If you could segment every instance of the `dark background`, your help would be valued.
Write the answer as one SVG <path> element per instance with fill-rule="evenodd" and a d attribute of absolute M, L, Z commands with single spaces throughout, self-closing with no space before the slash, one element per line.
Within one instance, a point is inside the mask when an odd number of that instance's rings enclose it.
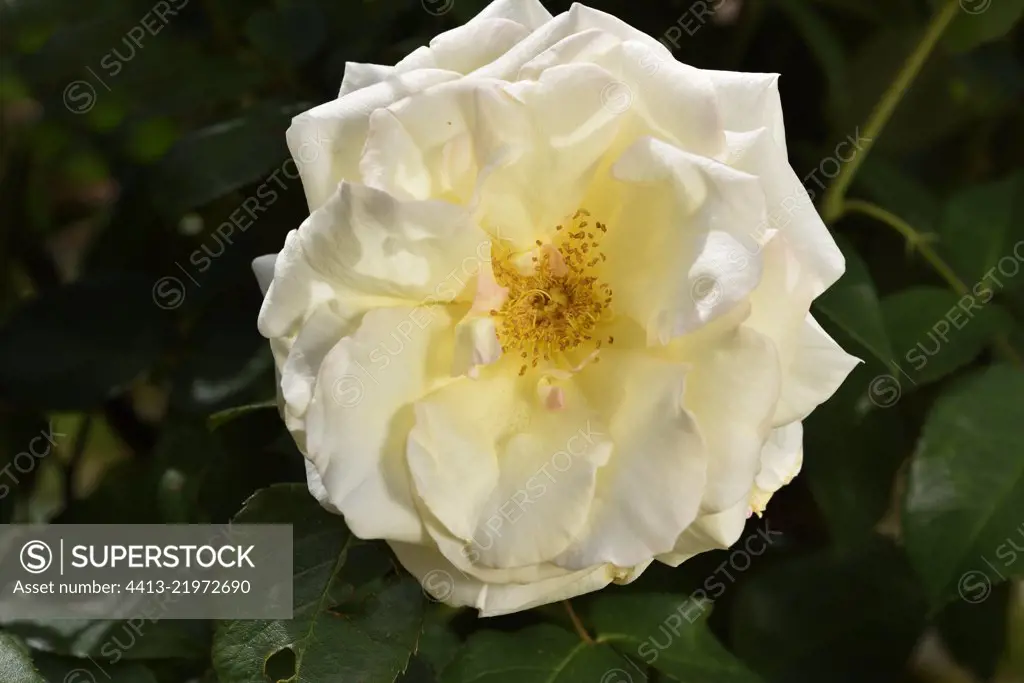
<path fill-rule="evenodd" d="M 480 11 L 483 0 L 277 0 L 167 0 L 178 13 L 157 19 L 151 0 L 0 0 L 0 487 L 0 522 L 220 522 L 230 519 L 253 492 L 275 483 L 304 481 L 302 460 L 273 409 L 253 409 L 211 428 L 210 416 L 225 409 L 274 399 L 274 370 L 268 345 L 255 328 L 261 297 L 249 266 L 253 257 L 275 251 L 308 212 L 283 140 L 291 116 L 337 95 L 346 60 L 389 64 Z M 748 529 L 778 531 L 767 551 L 738 560 L 723 550 L 671 569 L 654 565 L 636 585 L 607 592 L 688 595 L 714 577 L 723 587 L 708 626 L 745 666 L 770 683 L 857 681 L 1024 681 L 1024 614 L 1020 587 L 996 577 L 1024 576 L 1024 557 L 996 554 L 1011 540 L 1024 556 L 1024 383 L 1018 365 L 1024 350 L 1024 249 L 1012 250 L 1023 237 L 1024 39 L 1012 29 L 1024 2 L 987 0 L 966 1 L 857 175 L 848 196 L 872 201 L 903 218 L 982 303 L 982 310 L 938 339 L 936 327 L 964 295 L 895 230 L 865 216 L 847 216 L 831 225 L 848 257 L 848 274 L 817 306 L 814 313 L 850 352 L 865 359 L 833 400 L 808 419 L 804 471 Z M 791 164 L 818 199 L 836 171 L 836 146 L 856 132 L 921 36 L 934 8 L 925 0 L 737 0 L 708 22 L 685 0 L 653 2 L 594 0 L 593 5 L 670 44 L 677 59 L 704 68 L 779 73 Z M 129 662 L 106 668 L 123 681 L 216 681 L 210 662 L 214 624 L 164 621 L 146 631 Z M 431 628 L 404 681 L 435 681 L 468 635 L 482 628 L 516 631 L 540 622 L 567 623 L 559 606 L 485 622 L 429 606 Z M 44 680 L 62 681 L 117 624 L 6 624 L 21 644 L 28 643 Z M 266 212 L 226 238 L 214 230 L 263 186 L 277 191 Z M 655 667 L 651 680 L 756 681 L 709 669 L 690 678 Z M 308 673 L 302 681 L 389 681 L 372 674 Z M 992 589 L 982 594 L 957 580 L 972 567 L 986 572 Z M 285 680 L 296 664 L 292 656 L 272 658 L 271 673 Z M 569 3 L 545 1 L 553 14 Z M 993 295 L 977 295 L 984 281 Z"/>

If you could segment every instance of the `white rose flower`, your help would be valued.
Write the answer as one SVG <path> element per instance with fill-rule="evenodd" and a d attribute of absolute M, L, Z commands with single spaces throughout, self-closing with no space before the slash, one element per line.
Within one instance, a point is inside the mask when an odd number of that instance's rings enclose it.
<path fill-rule="evenodd" d="M 834 392 L 858 361 L 842 351 L 809 314 L 810 303 L 844 272 L 844 260 L 788 162 L 776 75 L 705 71 L 677 62 L 662 44 L 611 16 L 578 4 L 554 18 L 535 0 L 498 0 L 467 24 L 442 34 L 392 67 L 348 63 L 339 97 L 296 117 L 287 135 L 312 213 L 275 254 L 257 259 L 253 266 L 266 294 L 258 322 L 276 357 L 282 416 L 306 459 L 309 489 L 327 509 L 342 514 L 357 537 L 387 540 L 402 563 L 440 599 L 496 616 L 633 580 L 655 559 L 674 566 L 697 553 L 734 544 L 751 512 L 761 512 L 771 495 L 799 472 L 802 458 L 802 419 Z"/>

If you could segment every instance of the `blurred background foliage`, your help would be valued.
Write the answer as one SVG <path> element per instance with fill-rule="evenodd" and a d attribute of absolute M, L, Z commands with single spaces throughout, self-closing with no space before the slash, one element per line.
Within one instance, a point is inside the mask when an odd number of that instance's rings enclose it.
<path fill-rule="evenodd" d="M 829 218 L 848 259 L 848 274 L 815 307 L 823 326 L 865 362 L 806 424 L 805 471 L 748 525 L 746 538 L 771 528 L 773 543 L 757 556 L 713 552 L 673 569 L 654 565 L 637 583 L 573 601 L 598 641 L 558 674 L 556 666 L 580 643 L 560 605 L 487 621 L 428 602 L 377 543 L 349 547 L 343 523 L 318 509 L 303 492 L 303 462 L 273 409 L 244 410 L 211 429 L 211 414 L 273 399 L 274 370 L 268 346 L 255 329 L 261 297 L 249 267 L 253 257 L 276 250 L 308 213 L 299 182 L 286 174 L 284 132 L 292 115 L 336 95 L 346 60 L 389 64 L 481 10 L 482 0 L 0 0 L 0 521 L 204 523 L 229 521 L 256 490 L 241 518 L 296 523 L 296 541 L 314 558 L 348 554 L 329 577 L 297 577 L 297 596 L 365 587 L 354 617 L 340 624 L 324 613 L 297 612 L 293 623 L 148 623 L 120 663 L 97 662 L 99 647 L 124 625 L 110 622 L 14 623 L 0 615 L 0 669 L 4 681 L 59 681 L 83 666 L 93 677 L 71 681 L 405 681 L 641 681 L 811 683 L 1024 681 L 1024 372 L 1024 169 L 1024 39 L 1014 26 L 1024 9 L 1022 0 L 961 0 L 952 21 L 854 179 L 847 197 L 871 202 L 902 220 L 886 225 L 870 207 Z M 712 18 L 689 0 L 592 1 L 669 45 L 678 59 L 703 68 L 780 72 L 791 163 L 818 199 L 835 174 L 838 143 L 855 137 L 941 4 L 939 0 L 721 0 Z M 714 614 L 669 638 L 664 626 L 678 603 L 699 588 L 715 600 Z M 267 209 L 242 230 L 215 232 L 247 199 L 259 195 Z M 650 663 L 637 650 L 653 636 L 659 656 Z M 331 540 L 309 534 L 327 524 L 338 528 Z M 568 3 L 546 1 L 553 14 Z"/>

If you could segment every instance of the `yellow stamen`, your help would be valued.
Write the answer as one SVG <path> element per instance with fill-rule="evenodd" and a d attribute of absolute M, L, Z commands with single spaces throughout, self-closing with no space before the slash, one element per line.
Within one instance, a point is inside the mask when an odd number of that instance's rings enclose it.
<path fill-rule="evenodd" d="M 555 242 L 549 248 L 554 247 L 561 258 L 552 260 L 550 252 L 532 258 L 533 272 L 521 273 L 512 262 L 513 253 L 494 251 L 492 262 L 496 282 L 508 290 L 508 295 L 501 309 L 490 313 L 497 318 L 499 342 L 506 352 L 518 350 L 522 359 L 533 358 L 519 369 L 522 376 L 529 367 L 537 367 L 541 358 L 548 362 L 559 352 L 569 351 L 593 342 L 595 328 L 608 314 L 613 299 L 610 287 L 598 279 L 597 267 L 607 260 L 593 234 L 584 230 L 588 222 L 580 219 L 591 215 L 584 209 L 579 209 L 567 225 L 557 225 Z M 606 231 L 604 224 L 598 222 L 597 241 Z M 592 248 L 596 251 L 593 258 L 584 257 Z M 599 349 L 602 343 L 599 339 L 594 347 Z M 535 243 L 543 247 L 541 239 Z"/>

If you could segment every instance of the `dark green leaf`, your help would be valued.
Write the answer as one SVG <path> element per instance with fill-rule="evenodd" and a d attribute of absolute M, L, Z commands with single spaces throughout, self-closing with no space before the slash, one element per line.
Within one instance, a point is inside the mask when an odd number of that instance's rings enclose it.
<path fill-rule="evenodd" d="M 879 540 L 841 554 L 822 553 L 778 563 L 742 585 L 731 619 L 735 651 L 748 664 L 772 683 L 864 683 L 892 683 L 904 681 L 905 663 L 924 626 L 925 604 L 903 555 L 887 541 Z"/>
<path fill-rule="evenodd" d="M 1024 433 L 1024 372 L 1015 368 L 996 366 L 977 374 L 951 388 L 936 403 L 929 414 L 912 460 L 904 501 L 903 516 L 907 551 L 933 603 L 940 604 L 958 594 L 968 601 L 985 600 L 993 584 L 1012 576 L 1024 576 L 1024 562 L 1018 562 L 1018 551 L 1024 548 L 1024 463 L 1020 446 Z"/>
<path fill-rule="evenodd" d="M 884 364 L 888 365 L 893 357 L 892 348 L 886 332 L 876 289 L 865 263 L 847 241 L 838 238 L 838 243 L 846 259 L 846 272 L 832 287 L 816 300 L 816 308 L 823 313 L 838 327 Z"/>
<path fill-rule="evenodd" d="M 877 205 L 884 207 L 902 218 L 920 232 L 927 234 L 935 232 L 941 210 L 940 200 L 919 179 L 896 166 L 871 155 L 857 174 L 857 182 Z"/>
<path fill-rule="evenodd" d="M 418 641 L 416 653 L 404 675 L 398 679 L 399 683 L 436 683 L 440 674 L 454 658 L 463 643 L 451 622 L 458 613 L 457 609 L 436 602 L 428 608 L 425 618 L 423 630 Z"/>
<path fill-rule="evenodd" d="M 222 122 L 194 132 L 180 139 L 156 167 L 156 176 L 153 180 L 153 202 L 161 208 L 167 218 L 176 221 L 182 214 L 263 177 L 276 167 L 282 167 L 288 157 L 284 133 L 292 116 L 306 107 L 297 105 L 288 107 L 265 107 L 253 111 L 246 117 Z M 288 173 L 295 176 L 295 166 L 289 165 Z"/>
<path fill-rule="evenodd" d="M 1013 585 L 1005 583 L 993 588 L 991 595 L 979 603 L 958 600 L 948 605 L 937 618 L 937 624 L 944 643 L 956 661 L 975 673 L 983 681 L 990 681 L 995 674 L 1007 643 L 1007 634 Z"/>
<path fill-rule="evenodd" d="M 276 400 L 270 400 L 262 402 L 226 409 L 213 414 L 208 418 L 208 424 L 210 429 L 216 429 L 220 426 L 227 423 L 238 417 L 255 411 L 278 408 L 278 404 Z"/>
<path fill-rule="evenodd" d="M 898 355 L 899 380 L 915 386 L 935 381 L 971 362 L 986 346 L 994 336 L 1008 332 L 1013 324 L 1009 315 L 995 304 L 990 303 L 991 293 L 985 298 L 971 295 L 960 297 L 948 289 L 929 287 L 913 287 L 884 298 L 881 305 L 889 336 Z"/>
<path fill-rule="evenodd" d="M 6 628 L 32 643 L 34 648 L 55 655 L 84 659 L 91 657 L 100 663 L 113 661 L 167 659 L 202 660 L 208 656 L 212 629 L 211 622 L 196 620 L 173 620 L 136 622 L 103 620 L 96 621 L 59 619 L 49 620 L 21 621 L 5 624 Z"/>
<path fill-rule="evenodd" d="M 859 545 L 871 534 L 891 505 L 893 483 L 896 472 L 908 456 L 912 443 L 905 433 L 906 417 L 901 414 L 900 398 L 906 382 L 892 371 L 877 364 L 866 364 L 856 368 L 833 397 L 814 411 L 804 422 L 804 462 L 801 476 L 809 486 L 834 544 L 847 547 Z"/>
<path fill-rule="evenodd" d="M 1023 286 L 1024 278 L 1018 277 L 1024 260 L 1024 172 L 1019 172 L 1003 180 L 973 187 L 962 191 L 951 198 L 944 208 L 939 230 L 942 253 L 967 286 L 975 291 L 998 292 L 1004 288 L 1014 289 Z"/>
<path fill-rule="evenodd" d="M 120 662 L 116 664 L 102 663 L 86 659 L 79 659 L 40 653 L 35 656 L 37 667 L 47 683 L 91 683 L 102 680 L 108 683 L 158 683 L 151 670 L 146 666 L 137 662 Z"/>
<path fill-rule="evenodd" d="M 189 333 L 189 349 L 176 372 L 171 397 L 171 406 L 183 412 L 205 416 L 216 411 L 266 398 L 274 393 L 274 362 L 267 340 L 258 333 L 256 322 L 261 301 L 258 287 L 252 286 L 239 293 L 233 291 L 213 298 Z"/>
<path fill-rule="evenodd" d="M 590 621 L 595 629 L 598 642 L 610 644 L 622 654 L 646 663 L 677 681 L 706 680 L 718 683 L 755 683 L 760 680 L 718 642 L 706 626 L 707 605 L 685 596 L 666 594 L 602 594 L 595 599 L 590 609 Z"/>
<path fill-rule="evenodd" d="M 943 37 L 946 47 L 954 51 L 967 51 L 983 43 L 999 39 L 1010 31 L 1024 13 L 1024 0 L 959 0 L 960 8 Z M 933 6 L 939 6 L 942 0 L 932 0 Z"/>
<path fill-rule="evenodd" d="M 340 517 L 325 512 L 302 485 L 279 485 L 260 491 L 251 498 L 234 520 L 238 523 L 289 523 L 294 528 L 294 618 L 290 620 L 224 622 L 215 636 L 213 654 L 215 669 L 225 681 L 262 681 L 269 662 L 283 679 L 289 676 L 279 668 L 293 668 L 295 681 L 306 683 L 349 683 L 353 681 L 392 681 L 406 667 L 422 627 L 424 600 L 419 584 L 407 575 L 394 576 L 388 556 L 375 545 L 363 544 L 352 536 Z"/>
<path fill-rule="evenodd" d="M 6 683 L 46 683 L 45 679 L 38 673 L 33 664 L 27 648 L 13 636 L 0 630 L 0 679 Z"/>
<path fill-rule="evenodd" d="M 587 644 L 577 635 L 555 626 L 545 624 L 524 629 L 513 634 L 482 629 L 471 636 L 464 647 L 442 674 L 440 683 L 576 683 L 582 681 L 591 681 L 609 683 L 624 683 L 630 680 L 630 674 L 640 676 L 633 664 L 619 656 L 612 648 L 598 644 Z"/>

